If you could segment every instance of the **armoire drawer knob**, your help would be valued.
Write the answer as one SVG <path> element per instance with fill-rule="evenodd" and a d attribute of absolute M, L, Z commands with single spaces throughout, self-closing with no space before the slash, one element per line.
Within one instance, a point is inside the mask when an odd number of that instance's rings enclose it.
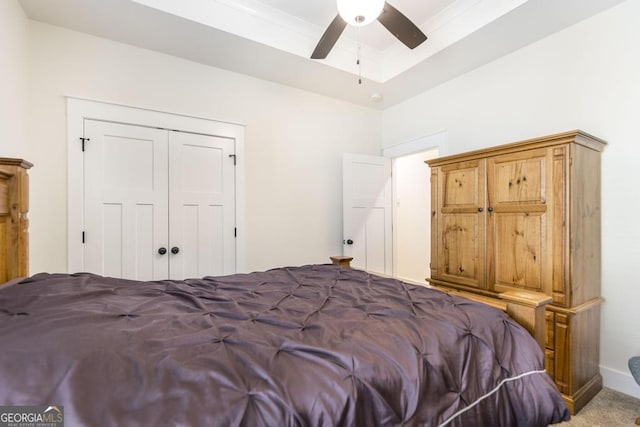
<path fill-rule="evenodd" d="M 179 248 L 174 246 L 174 247 L 171 248 L 171 253 L 174 254 L 178 254 L 180 250 Z"/>
<path fill-rule="evenodd" d="M 158 253 L 161 255 L 165 255 L 167 253 L 167 249 L 165 247 L 161 247 L 158 249 Z"/>

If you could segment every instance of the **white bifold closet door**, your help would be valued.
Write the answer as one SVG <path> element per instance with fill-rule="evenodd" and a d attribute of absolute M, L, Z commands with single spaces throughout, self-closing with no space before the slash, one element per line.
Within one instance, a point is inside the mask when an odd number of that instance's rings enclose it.
<path fill-rule="evenodd" d="M 84 155 L 84 235 L 83 254 L 84 270 L 102 275 L 140 280 L 178 279 L 235 273 L 235 202 L 234 143 L 232 139 L 86 119 L 84 123 L 86 141 Z"/>
<path fill-rule="evenodd" d="M 169 278 L 176 279 L 214 275 L 230 274 L 235 272 L 235 204 L 234 143 L 231 139 L 186 133 L 170 132 L 169 139 L 169 241 L 170 251 Z M 176 255 L 172 252 L 177 246 L 180 250 Z"/>

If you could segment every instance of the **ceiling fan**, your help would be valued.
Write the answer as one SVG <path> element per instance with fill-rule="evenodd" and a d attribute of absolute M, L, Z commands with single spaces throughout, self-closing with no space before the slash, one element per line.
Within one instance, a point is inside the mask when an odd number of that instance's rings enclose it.
<path fill-rule="evenodd" d="M 333 20 L 322 36 L 311 56 L 311 59 L 324 59 L 328 55 L 347 25 L 364 26 L 376 19 L 399 40 L 412 50 L 428 38 L 416 25 L 403 14 L 384 0 L 337 0 L 338 15 Z"/>

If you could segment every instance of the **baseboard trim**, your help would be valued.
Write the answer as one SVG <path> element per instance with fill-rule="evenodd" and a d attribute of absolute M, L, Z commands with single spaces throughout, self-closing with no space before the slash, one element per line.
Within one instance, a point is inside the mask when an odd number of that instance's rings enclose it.
<path fill-rule="evenodd" d="M 599 393 L 603 386 L 602 376 L 600 374 L 596 374 L 593 378 L 584 385 L 571 396 L 563 394 L 561 394 L 571 414 L 574 415 L 578 413 L 595 395 Z"/>
<path fill-rule="evenodd" d="M 600 372 L 603 378 L 603 385 L 608 388 L 618 391 L 637 398 L 640 398 L 640 385 L 637 384 L 630 373 L 621 372 L 613 369 L 602 366 L 600 366 Z"/>

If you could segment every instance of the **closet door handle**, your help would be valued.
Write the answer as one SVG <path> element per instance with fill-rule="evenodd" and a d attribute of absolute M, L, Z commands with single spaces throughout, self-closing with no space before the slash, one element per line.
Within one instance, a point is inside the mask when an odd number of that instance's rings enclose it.
<path fill-rule="evenodd" d="M 178 254 L 180 250 L 178 247 L 175 246 L 171 248 L 171 253 L 174 254 Z"/>
<path fill-rule="evenodd" d="M 477 211 L 478 209 L 478 212 L 483 212 L 483 208 L 482 207 L 478 207 Z"/>
<path fill-rule="evenodd" d="M 493 212 L 493 208 L 491 207 L 490 206 L 487 210 L 490 212 Z"/>
<path fill-rule="evenodd" d="M 167 249 L 164 247 L 160 247 L 158 250 L 158 254 L 163 255 L 165 255 L 167 253 Z"/>

